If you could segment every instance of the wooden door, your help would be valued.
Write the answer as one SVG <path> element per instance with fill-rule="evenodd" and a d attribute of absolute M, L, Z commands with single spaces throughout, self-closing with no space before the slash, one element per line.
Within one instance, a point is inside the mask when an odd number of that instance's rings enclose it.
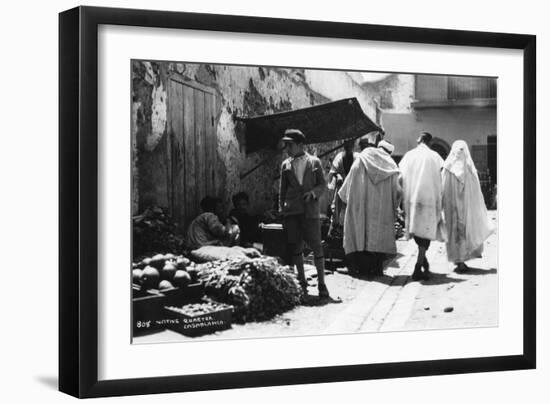
<path fill-rule="evenodd" d="M 171 215 L 176 222 L 183 230 L 200 212 L 200 201 L 207 195 L 216 196 L 216 180 L 215 173 L 217 162 L 217 141 L 215 123 L 216 94 L 213 89 L 179 77 L 171 76 L 169 80 L 168 91 L 168 128 L 171 146 L 171 168 L 169 176 L 171 192 L 170 199 Z"/>

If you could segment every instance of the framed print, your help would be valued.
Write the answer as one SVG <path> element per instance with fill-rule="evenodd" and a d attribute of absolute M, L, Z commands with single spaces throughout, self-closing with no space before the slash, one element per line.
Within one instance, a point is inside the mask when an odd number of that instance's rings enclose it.
<path fill-rule="evenodd" d="M 59 389 L 78 398 L 523 369 L 535 368 L 535 98 L 536 37 L 525 35 L 188 13 L 80 7 L 60 13 L 60 268 Z"/>

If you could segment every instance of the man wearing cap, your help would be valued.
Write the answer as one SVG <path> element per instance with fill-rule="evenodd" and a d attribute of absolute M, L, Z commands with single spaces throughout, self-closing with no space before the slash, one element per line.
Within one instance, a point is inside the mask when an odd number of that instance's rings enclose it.
<path fill-rule="evenodd" d="M 279 208 L 284 218 L 284 226 L 291 256 L 291 264 L 296 266 L 298 273 L 298 278 L 302 288 L 307 296 L 307 283 L 304 272 L 303 253 L 304 240 L 313 252 L 315 265 L 317 270 L 319 297 L 323 299 L 329 299 L 329 293 L 325 283 L 323 248 L 321 242 L 321 231 L 319 197 L 325 192 L 327 187 L 321 161 L 315 156 L 309 154 L 304 151 L 305 136 L 299 129 L 287 129 L 282 139 L 285 144 L 285 149 L 289 157 L 283 161 L 281 168 L 279 199 Z"/>
<path fill-rule="evenodd" d="M 369 147 L 376 147 L 382 136 L 380 132 L 381 131 L 376 130 L 368 133 L 362 136 L 359 140 L 359 147 L 361 151 Z"/>
<path fill-rule="evenodd" d="M 383 274 L 382 264 L 386 254 L 396 254 L 395 233 L 395 227 L 396 211 L 399 204 L 400 190 L 398 183 L 398 167 L 389 154 L 380 147 L 380 142 L 378 147 L 365 147 L 354 162 L 339 192 L 339 196 L 346 205 L 344 224 L 344 231 L 343 246 L 350 265 L 350 272 L 365 272 L 369 277 Z M 390 149 L 393 145 L 383 140 L 385 147 Z"/>
<path fill-rule="evenodd" d="M 433 136 L 427 132 L 422 132 L 417 140 L 418 146 L 404 155 L 400 163 L 401 179 L 404 194 L 403 205 L 405 213 L 405 231 L 408 238 L 413 237 L 418 247 L 418 255 L 412 278 L 414 280 L 428 279 L 430 274 L 429 265 L 426 254 L 432 240 L 444 241 L 445 237 L 442 219 L 442 192 L 441 171 L 444 163 L 442 158 L 434 151 L 429 146 Z"/>
<path fill-rule="evenodd" d="M 382 149 L 383 150 L 389 155 L 391 156 L 392 155 L 395 148 L 392 144 L 385 140 L 381 140 L 378 144 L 378 148 Z"/>

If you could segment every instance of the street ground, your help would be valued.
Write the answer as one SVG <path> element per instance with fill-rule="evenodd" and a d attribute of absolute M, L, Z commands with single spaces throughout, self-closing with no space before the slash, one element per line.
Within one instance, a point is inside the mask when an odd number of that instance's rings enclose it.
<path fill-rule="evenodd" d="M 413 240 L 397 240 L 397 256 L 387 261 L 383 276 L 369 280 L 335 272 L 326 276 L 326 282 L 332 296 L 341 298 L 341 303 L 330 302 L 322 305 L 314 303 L 306 306 L 300 306 L 269 321 L 233 325 L 231 329 L 199 337 L 187 337 L 168 330 L 158 333 L 134 338 L 134 343 L 145 343 L 192 340 L 252 338 L 372 332 L 481 327 L 493 327 L 498 325 L 497 234 L 496 230 L 486 241 L 482 258 L 466 262 L 471 270 L 463 275 L 454 272 L 454 265 L 447 261 L 444 243 L 432 242 L 427 255 L 433 275 L 429 281 L 413 282 L 411 278 L 416 258 L 417 248 Z M 316 295 L 315 270 L 310 266 L 310 294 Z M 489 211 L 489 218 L 497 229 L 497 211 Z"/>

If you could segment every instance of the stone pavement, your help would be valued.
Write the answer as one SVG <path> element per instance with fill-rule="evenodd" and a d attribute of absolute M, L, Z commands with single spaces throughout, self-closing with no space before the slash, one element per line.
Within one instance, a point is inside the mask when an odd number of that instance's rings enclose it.
<path fill-rule="evenodd" d="M 417 248 L 414 241 L 398 241 L 398 254 L 386 267 L 384 277 L 376 279 L 364 287 L 357 296 L 324 331 L 324 333 L 380 332 L 428 329 L 496 326 L 498 322 L 498 282 L 496 266 L 497 252 L 496 233 L 485 242 L 484 258 L 468 261 L 471 271 L 464 274 L 454 273 L 454 265 L 447 261 L 444 243 L 433 242 L 427 254 L 433 275 L 429 281 L 413 282 L 411 278 L 416 260 Z"/>
<path fill-rule="evenodd" d="M 350 305 L 341 312 L 339 317 L 328 326 L 325 331 L 327 334 L 357 332 L 379 331 L 388 315 L 393 309 L 409 278 L 411 261 L 414 266 L 414 254 L 417 250 L 413 242 L 398 241 L 398 255 L 386 267 L 383 278 L 387 278 L 387 282 L 377 279 L 367 284 Z"/>

